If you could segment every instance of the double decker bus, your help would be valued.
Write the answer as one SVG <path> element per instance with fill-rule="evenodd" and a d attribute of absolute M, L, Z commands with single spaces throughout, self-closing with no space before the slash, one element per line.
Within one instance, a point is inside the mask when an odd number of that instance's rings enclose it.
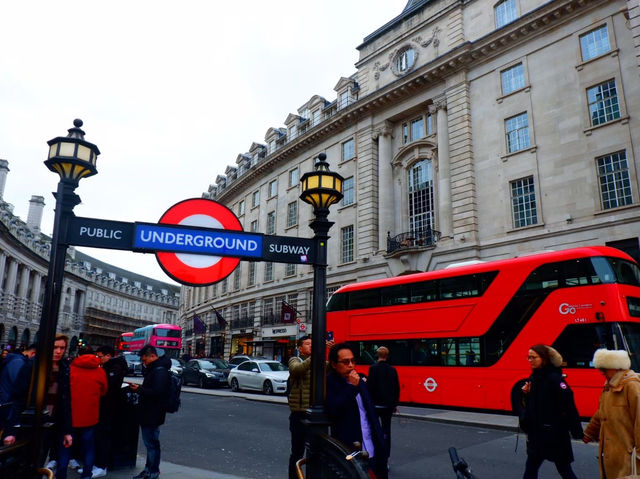
<path fill-rule="evenodd" d="M 128 352 L 130 347 L 130 342 L 133 336 L 133 332 L 126 332 L 121 334 L 116 340 L 115 347 L 115 351 L 118 353 Z"/>
<path fill-rule="evenodd" d="M 573 391 L 580 415 L 587 418 L 595 412 L 603 382 L 603 376 L 592 367 L 592 357 L 597 348 L 624 349 L 631 355 L 632 369 L 640 371 L 640 268 L 628 255 L 614 248 L 597 246 L 542 253 L 510 259 L 447 268 L 440 270 L 347 285 L 337 290 L 327 303 L 327 330 L 332 330 L 336 341 L 346 341 L 354 348 L 359 371 L 366 373 L 369 365 L 374 363 L 377 348 L 384 345 L 390 349 L 389 363 L 396 367 L 400 377 L 402 402 L 453 407 L 512 411 L 519 400 L 522 386 L 531 372 L 526 357 L 530 346 L 539 343 L 551 345 L 563 356 L 563 370 Z"/>
<path fill-rule="evenodd" d="M 166 354 L 169 358 L 178 358 L 181 348 L 181 327 L 170 324 L 152 324 L 134 330 L 132 339 L 129 343 L 129 350 L 132 352 L 139 352 L 143 346 L 149 344 L 155 347 L 160 355 Z"/>

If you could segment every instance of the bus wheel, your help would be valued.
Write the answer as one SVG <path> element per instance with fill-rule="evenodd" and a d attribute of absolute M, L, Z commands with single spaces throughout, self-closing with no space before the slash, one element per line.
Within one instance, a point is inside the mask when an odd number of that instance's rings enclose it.
<path fill-rule="evenodd" d="M 519 415 L 519 412 L 524 408 L 523 399 L 523 395 L 522 388 L 528 380 L 526 379 L 522 379 L 517 382 L 514 386 L 511 391 L 511 404 L 512 410 L 515 415 Z"/>

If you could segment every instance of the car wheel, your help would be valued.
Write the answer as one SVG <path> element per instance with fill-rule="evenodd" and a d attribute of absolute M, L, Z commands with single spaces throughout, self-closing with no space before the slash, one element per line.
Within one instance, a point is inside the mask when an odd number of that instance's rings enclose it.
<path fill-rule="evenodd" d="M 271 382 L 267 380 L 264 384 L 263 387 L 263 392 L 265 395 L 269 395 L 273 394 L 273 387 Z"/>
<path fill-rule="evenodd" d="M 198 383 L 199 388 L 205 388 L 205 381 L 203 377 L 200 377 Z"/>
<path fill-rule="evenodd" d="M 231 387 L 232 391 L 236 392 L 240 390 L 238 382 L 236 378 L 233 378 L 231 381 Z"/>

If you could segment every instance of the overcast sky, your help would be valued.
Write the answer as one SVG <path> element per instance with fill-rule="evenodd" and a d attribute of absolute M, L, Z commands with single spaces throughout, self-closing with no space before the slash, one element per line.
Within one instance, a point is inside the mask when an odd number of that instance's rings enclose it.
<path fill-rule="evenodd" d="M 262 143 L 269 127 L 282 127 L 287 116 L 316 94 L 335 100 L 334 88 L 340 77 L 354 74 L 361 39 L 401 13 L 407 0 L 254 0 L 236 1 L 206 0 L 139 0 L 81 1 L 22 0 L 0 2 L 0 158 L 8 160 L 10 170 L 3 199 L 14 205 L 14 213 L 26 221 L 30 196 L 42 195 L 46 202 L 42 231 L 52 234 L 54 197 L 58 176 L 46 169 L 47 140 L 66 135 L 76 117 L 84 120 L 85 139 L 99 146 L 98 175 L 81 181 L 77 191 L 83 202 L 74 209 L 77 216 L 126 221 L 156 222 L 169 207 L 185 198 L 198 197 L 255 141 Z M 171 282 L 157 264 L 154 255 L 83 248 L 86 253 L 113 264 L 164 281 Z"/>

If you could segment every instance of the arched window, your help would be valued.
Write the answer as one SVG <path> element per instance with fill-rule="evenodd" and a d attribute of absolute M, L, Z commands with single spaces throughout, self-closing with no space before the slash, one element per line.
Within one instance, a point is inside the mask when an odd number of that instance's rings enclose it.
<path fill-rule="evenodd" d="M 407 71 L 411 69 L 414 65 L 416 56 L 415 51 L 410 47 L 403 47 L 397 54 L 395 60 L 395 68 L 398 73 L 402 73 Z"/>
<path fill-rule="evenodd" d="M 10 329 L 9 333 L 7 343 L 14 347 L 16 346 L 16 344 L 18 336 L 18 330 L 16 326 L 14 326 Z"/>
<path fill-rule="evenodd" d="M 22 334 L 21 339 L 21 345 L 25 347 L 25 348 L 29 346 L 30 342 L 30 332 L 29 328 L 25 328 L 25 329 Z"/>
<path fill-rule="evenodd" d="M 433 168 L 432 161 L 428 159 L 423 159 L 413 164 L 408 171 L 408 197 L 409 219 L 409 230 L 413 233 L 423 233 L 434 228 L 435 224 L 433 173 Z"/>

